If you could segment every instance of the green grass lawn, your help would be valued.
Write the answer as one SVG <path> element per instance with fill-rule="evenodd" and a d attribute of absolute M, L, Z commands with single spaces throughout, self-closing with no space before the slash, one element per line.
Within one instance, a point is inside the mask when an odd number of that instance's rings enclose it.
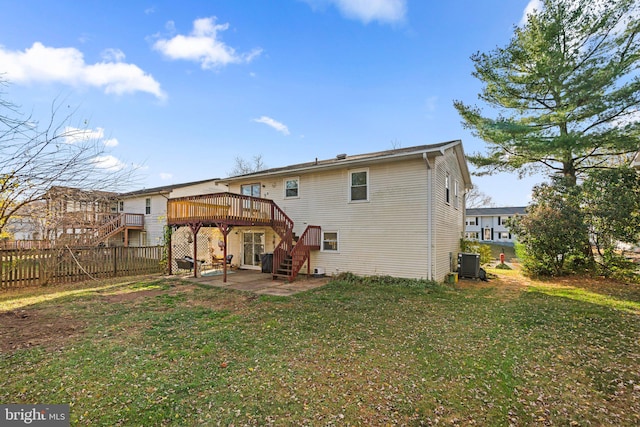
<path fill-rule="evenodd" d="M 3 344 L 0 360 L 0 403 L 70 403 L 72 425 L 139 426 L 168 425 L 434 425 L 640 425 L 640 292 L 637 287 L 561 285 L 542 283 L 520 288 L 513 287 L 514 273 L 509 271 L 510 286 L 498 279 L 486 284 L 462 283 L 452 288 L 415 281 L 360 279 L 347 276 L 319 289 L 291 297 L 265 297 L 173 280 L 148 279 L 96 287 L 84 292 L 37 290 L 39 295 L 0 297 L 0 334 Z"/>

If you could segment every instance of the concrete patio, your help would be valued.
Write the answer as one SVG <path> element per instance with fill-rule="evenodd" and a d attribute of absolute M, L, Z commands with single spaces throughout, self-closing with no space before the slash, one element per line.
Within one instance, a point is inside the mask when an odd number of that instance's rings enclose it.
<path fill-rule="evenodd" d="M 218 274 L 209 276 L 205 275 L 201 277 L 195 278 L 191 275 L 182 277 L 187 280 L 212 286 L 249 292 L 261 295 L 289 296 L 323 286 L 330 281 L 330 277 L 308 277 L 305 275 L 301 275 L 291 283 L 283 280 L 273 280 L 271 274 L 252 270 L 232 270 L 227 276 L 227 282 L 224 284 L 222 274 Z"/>

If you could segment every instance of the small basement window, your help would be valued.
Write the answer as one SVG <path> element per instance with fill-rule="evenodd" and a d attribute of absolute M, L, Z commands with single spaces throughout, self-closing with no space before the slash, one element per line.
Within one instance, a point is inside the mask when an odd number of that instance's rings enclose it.
<path fill-rule="evenodd" d="M 326 231 L 328 232 L 323 232 L 322 241 L 322 251 L 338 252 L 338 232 L 332 232 Z"/>

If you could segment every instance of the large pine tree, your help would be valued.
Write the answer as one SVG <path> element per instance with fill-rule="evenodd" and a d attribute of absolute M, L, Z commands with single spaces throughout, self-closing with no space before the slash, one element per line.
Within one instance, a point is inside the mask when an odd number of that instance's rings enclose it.
<path fill-rule="evenodd" d="M 588 169 L 604 167 L 613 156 L 628 155 L 640 148 L 640 7 L 637 0 L 543 0 L 541 8 L 528 16 L 527 23 L 514 29 L 514 35 L 506 47 L 471 56 L 475 66 L 474 76 L 485 84 L 478 97 L 496 112 L 491 116 L 484 115 L 480 108 L 455 101 L 454 105 L 463 118 L 463 123 L 488 144 L 488 152 L 468 157 L 481 174 L 503 171 L 517 172 L 521 175 L 542 169 L 562 174 L 572 182 Z"/>

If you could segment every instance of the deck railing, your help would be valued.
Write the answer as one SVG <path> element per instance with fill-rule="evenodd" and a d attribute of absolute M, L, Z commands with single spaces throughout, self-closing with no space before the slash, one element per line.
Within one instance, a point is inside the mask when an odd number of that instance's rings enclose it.
<path fill-rule="evenodd" d="M 278 221 L 278 208 L 272 200 L 229 193 L 215 193 L 213 194 L 183 197 L 168 200 L 167 207 L 167 219 L 169 225 L 181 225 L 193 223 L 238 222 L 271 224 L 272 221 Z"/>

